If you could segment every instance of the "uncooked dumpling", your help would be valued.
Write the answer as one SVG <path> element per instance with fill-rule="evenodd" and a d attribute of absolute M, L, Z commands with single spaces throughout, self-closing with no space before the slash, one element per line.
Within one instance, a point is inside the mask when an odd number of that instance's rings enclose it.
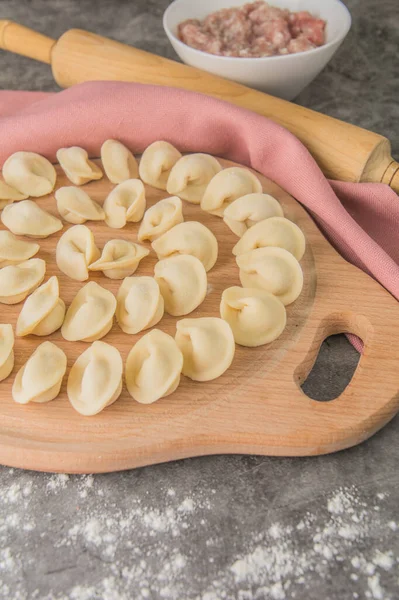
<path fill-rule="evenodd" d="M 149 404 L 174 392 L 179 385 L 181 372 L 183 365 L 183 356 L 174 339 L 169 335 L 158 329 L 154 329 L 145 335 L 134 345 L 127 358 L 125 375 L 128 392 L 138 403 Z"/>
<path fill-rule="evenodd" d="M 235 344 L 232 331 L 228 323 L 220 318 L 210 317 L 184 319 L 177 322 L 175 340 L 183 355 L 183 374 L 195 381 L 210 381 L 222 375 L 230 366 L 233 360 L 235 351 Z"/>
<path fill-rule="evenodd" d="M 0 180 L 0 210 L 2 210 L 6 205 L 11 204 L 15 201 L 25 200 L 28 196 L 19 192 L 19 191 L 5 183 L 4 181 Z"/>
<path fill-rule="evenodd" d="M 91 342 L 99 339 L 106 335 L 112 327 L 114 314 L 116 309 L 116 300 L 114 296 L 111 292 L 92 281 L 88 283 L 79 290 L 67 311 L 61 331 L 63 337 L 69 341 L 79 341 Z"/>
<path fill-rule="evenodd" d="M 2 212 L 1 219 L 4 225 L 13 233 L 17 235 L 23 235 L 35 238 L 45 238 L 59 231 L 63 228 L 62 222 L 57 218 L 50 214 L 39 206 L 33 200 L 24 200 L 15 204 L 6 205 Z"/>
<path fill-rule="evenodd" d="M 32 258 L 17 265 L 10 265 L 0 269 L 0 303 L 9 304 L 15 304 L 21 302 L 41 284 L 44 278 L 46 269 L 46 264 L 44 260 L 36 258 Z"/>
<path fill-rule="evenodd" d="M 14 353 L 13 349 L 14 345 L 14 336 L 13 329 L 11 324 L 0 324 L 0 382 L 7 378 L 13 370 L 14 364 Z"/>
<path fill-rule="evenodd" d="M 56 180 L 56 172 L 54 166 L 44 157 L 36 153 L 19 151 L 11 155 L 4 163 L 2 172 L 4 180 L 7 184 L 17 190 L 26 197 L 30 196 L 35 197 L 43 196 L 50 193 L 54 188 Z"/>
<path fill-rule="evenodd" d="M 211 180 L 222 168 L 217 159 L 207 154 L 197 153 L 183 156 L 177 162 L 172 169 L 169 176 L 167 184 L 167 190 L 169 194 L 177 195 L 181 198 L 195 204 L 200 204 L 207 186 Z"/>
<path fill-rule="evenodd" d="M 102 144 L 101 151 L 101 158 L 103 167 L 106 175 L 111 182 L 115 184 L 121 183 L 129 179 L 133 179 L 138 177 L 138 165 L 136 159 L 128 148 L 119 141 L 112 139 L 108 139 Z"/>
<path fill-rule="evenodd" d="M 137 222 L 142 219 L 146 206 L 145 189 L 143 183 L 138 179 L 130 179 L 121 183 L 114 188 L 107 197 L 103 206 L 105 213 L 105 220 L 108 226 L 112 228 L 123 228 L 129 222 Z"/>
<path fill-rule="evenodd" d="M 272 342 L 280 336 L 286 326 L 286 310 L 282 302 L 275 296 L 264 290 L 253 288 L 243 288 L 235 286 L 225 289 L 222 295 L 220 307 L 221 317 L 230 325 L 236 343 L 247 347 L 255 347 Z"/>
<path fill-rule="evenodd" d="M 293 222 L 283 217 L 271 217 L 256 224 L 248 230 L 237 243 L 234 247 L 232 251 L 236 256 L 250 251 L 257 248 L 269 247 L 270 246 L 283 248 L 290 252 L 298 261 L 302 258 L 305 251 L 306 242 L 305 237 L 301 229 Z"/>
<path fill-rule="evenodd" d="M 154 276 L 159 285 L 165 304 L 165 311 L 172 316 L 180 316 L 188 314 L 194 310 L 202 303 L 205 298 L 207 290 L 207 277 L 205 269 L 203 265 L 199 259 L 190 255 L 177 255 L 162 260 L 157 263 L 154 268 Z"/>
<path fill-rule="evenodd" d="M 70 370 L 67 385 L 67 392 L 69 400 L 75 410 L 85 416 L 92 416 L 97 414 L 117 400 L 122 390 L 122 383 L 123 363 L 119 351 L 114 347 L 104 342 L 96 341 L 79 356 Z"/>
<path fill-rule="evenodd" d="M 159 201 L 148 209 L 145 213 L 138 232 L 138 237 L 139 241 L 143 241 L 147 240 L 152 241 L 156 239 L 176 225 L 184 221 L 182 210 L 182 202 L 176 195 Z"/>
<path fill-rule="evenodd" d="M 218 254 L 218 245 L 217 240 L 213 233 L 205 226 L 201 223 L 196 221 L 187 221 L 179 224 L 173 227 L 153 242 L 152 247 L 156 253 L 159 259 L 161 259 L 180 254 L 188 254 L 197 257 L 203 264 L 207 272 L 215 265 Z"/>
<path fill-rule="evenodd" d="M 92 200 L 88 194 L 82 188 L 71 186 L 60 187 L 55 193 L 55 197 L 57 202 L 57 209 L 62 218 L 68 222 L 74 224 L 81 224 L 89 220 L 100 221 L 105 219 L 105 213 L 103 209 L 99 204 Z"/>
<path fill-rule="evenodd" d="M 222 217 L 227 206 L 239 197 L 249 194 L 262 192 L 262 185 L 258 178 L 249 170 L 241 167 L 230 167 L 222 171 L 213 177 L 205 191 L 201 203 L 201 209 L 214 215 Z"/>
<path fill-rule="evenodd" d="M 40 247 L 37 243 L 24 240 L 20 240 L 14 236 L 14 234 L 9 231 L 4 230 L 0 230 L 0 268 L 11 265 L 18 264 L 31 258 L 39 251 Z"/>
<path fill-rule="evenodd" d="M 98 180 L 102 178 L 103 174 L 100 168 L 93 162 L 89 160 L 87 151 L 80 147 L 74 146 L 73 147 L 63 148 L 59 149 L 56 154 L 57 159 L 61 167 L 70 181 L 75 185 L 82 185 L 93 180 Z"/>
<path fill-rule="evenodd" d="M 301 293 L 303 285 L 303 275 L 301 267 L 296 258 L 289 252 L 283 248 L 273 247 L 266 247 L 253 250 L 244 254 L 237 256 L 236 260 L 240 270 L 239 275 L 242 286 L 246 288 L 254 288 L 263 289 L 271 293 L 281 300 L 285 306 L 295 301 Z"/>
<path fill-rule="evenodd" d="M 26 300 L 17 321 L 16 332 L 16 336 L 25 336 L 31 334 L 39 336 L 44 336 L 49 335 L 61 327 L 65 314 L 65 304 L 59 295 L 59 283 L 56 276 L 52 276 L 48 281 L 36 289 Z"/>
<path fill-rule="evenodd" d="M 104 247 L 100 258 L 96 261 L 89 265 L 89 270 L 94 271 L 102 271 L 104 275 L 112 279 L 122 279 L 133 274 L 136 270 L 141 260 L 148 255 L 150 251 L 146 248 L 138 244 L 124 240 L 119 239 L 115 239 L 107 242 Z"/>
<path fill-rule="evenodd" d="M 15 378 L 12 390 L 12 395 L 15 402 L 22 404 L 26 404 L 30 402 L 41 403 L 49 402 L 58 396 L 67 367 L 67 358 L 64 352 L 56 345 L 48 341 L 39 345 L 22 368 L 18 372 Z"/>
<path fill-rule="evenodd" d="M 158 189 L 166 190 L 167 183 L 170 172 L 172 168 L 181 157 L 181 153 L 171 144 L 165 141 L 156 141 L 146 148 L 141 158 L 139 166 L 139 174 L 141 179 L 147 184 Z"/>
<path fill-rule="evenodd" d="M 140 277 L 129 277 L 125 278 L 120 287 L 117 296 L 117 300 L 116 319 L 121 329 L 128 334 L 136 334 L 143 330 L 151 328 L 160 321 L 164 313 L 164 301 L 159 288 L 158 284 L 154 278 L 146 276 Z"/>
<path fill-rule="evenodd" d="M 58 268 L 69 277 L 78 281 L 86 281 L 89 277 L 88 266 L 100 257 L 100 252 L 95 243 L 94 236 L 90 229 L 84 225 L 75 225 L 67 230 L 61 237 L 58 242 L 56 250 L 56 260 Z"/>
<path fill-rule="evenodd" d="M 279 202 L 272 195 L 261 193 L 250 193 L 238 198 L 226 207 L 223 214 L 223 220 L 228 226 L 237 236 L 242 237 L 246 231 L 258 222 L 271 217 L 277 216 L 284 217 L 283 210 Z"/>

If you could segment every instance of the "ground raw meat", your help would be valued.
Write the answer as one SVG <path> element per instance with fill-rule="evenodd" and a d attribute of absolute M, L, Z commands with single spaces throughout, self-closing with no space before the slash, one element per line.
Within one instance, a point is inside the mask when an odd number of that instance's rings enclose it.
<path fill-rule="evenodd" d="M 205 52 L 221 56 L 240 57 L 261 57 L 301 52 L 312 49 L 325 43 L 325 28 L 326 22 L 305 11 L 293 12 L 270 6 L 264 0 L 259 0 L 240 7 L 224 9 L 212 13 L 201 21 L 197 19 L 190 19 L 178 24 L 178 36 L 180 40 L 192 47 Z"/>

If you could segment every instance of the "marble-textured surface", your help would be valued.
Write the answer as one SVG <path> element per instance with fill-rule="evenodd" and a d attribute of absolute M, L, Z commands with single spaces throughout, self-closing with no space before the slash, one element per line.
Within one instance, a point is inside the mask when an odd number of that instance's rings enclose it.
<path fill-rule="evenodd" d="M 0 468 L 0 600 L 139 600 L 149 598 L 155 600 L 270 600 L 345 600 L 356 599 L 395 600 L 398 596 L 398 502 L 399 418 L 395 419 L 372 439 L 358 447 L 329 456 L 303 459 L 281 459 L 262 457 L 222 456 L 188 460 L 116 474 L 80 477 L 55 476 Z M 297 99 L 302 104 L 384 134 L 392 140 L 394 152 L 399 153 L 398 62 L 399 6 L 396 0 L 381 0 L 378 4 L 373 0 L 346 0 L 353 17 L 353 28 L 341 49 L 322 74 Z M 0 18 L 11 18 L 55 37 L 71 27 L 85 28 L 172 58 L 174 54 L 162 30 L 161 16 L 169 0 L 51 0 L 0 0 Z M 334 398 L 349 380 L 357 361 L 357 354 L 340 335 L 324 344 L 317 368 L 309 377 L 306 389 L 310 396 L 322 399 Z M 18 56 L 0 53 L 0 88 L 56 90 L 49 67 Z"/>

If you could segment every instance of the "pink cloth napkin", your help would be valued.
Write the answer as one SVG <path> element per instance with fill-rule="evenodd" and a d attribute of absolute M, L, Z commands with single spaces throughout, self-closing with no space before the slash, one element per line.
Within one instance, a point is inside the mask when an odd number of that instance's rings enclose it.
<path fill-rule="evenodd" d="M 399 300 L 399 197 L 385 184 L 361 184 L 332 181 L 327 180 L 306 148 L 291 133 L 268 119 L 246 110 L 204 95 L 172 88 L 117 82 L 88 82 L 55 94 L 5 91 L 0 92 L 0 166 L 11 153 L 20 150 L 36 151 L 54 161 L 57 149 L 64 146 L 79 145 L 87 149 L 92 156 L 99 156 L 101 144 L 108 138 L 118 138 L 135 152 L 140 153 L 152 142 L 159 139 L 168 140 L 182 151 L 208 152 L 252 167 L 273 180 L 291 194 L 306 207 L 333 244 L 347 260 L 370 274 Z"/>

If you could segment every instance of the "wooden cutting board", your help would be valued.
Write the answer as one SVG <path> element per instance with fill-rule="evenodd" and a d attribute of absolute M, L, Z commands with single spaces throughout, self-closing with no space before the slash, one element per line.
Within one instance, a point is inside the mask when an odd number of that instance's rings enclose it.
<path fill-rule="evenodd" d="M 281 202 L 286 216 L 298 224 L 306 234 L 307 250 L 301 262 L 304 273 L 304 289 L 298 300 L 287 308 L 288 323 L 283 335 L 270 345 L 252 349 L 237 346 L 232 368 L 214 382 L 196 383 L 183 376 L 177 392 L 151 405 L 140 405 L 129 396 L 124 387 L 121 399 L 95 417 L 84 417 L 73 411 L 66 394 L 66 376 L 59 397 L 46 405 L 17 405 L 12 400 L 11 389 L 16 372 L 44 339 L 33 336 L 16 339 L 14 371 L 8 379 L 0 383 L 0 464 L 50 472 L 86 473 L 114 471 L 187 457 L 223 453 L 243 453 L 292 456 L 313 455 L 336 451 L 360 443 L 379 429 L 395 415 L 399 406 L 399 305 L 394 298 L 372 279 L 342 259 L 333 249 L 301 206 L 289 195 L 271 181 L 259 175 L 265 190 Z M 340 397 L 327 403 L 310 400 L 299 387 L 313 366 L 322 342 L 328 335 L 352 331 L 364 340 L 365 350 L 352 380 Z M 237 267 L 231 250 L 237 239 L 220 219 L 201 211 L 199 207 L 184 202 L 184 220 L 198 220 L 210 228 L 219 240 L 219 255 L 216 265 L 208 274 L 208 293 L 204 303 L 189 316 L 218 316 L 221 293 L 227 286 L 240 285 Z M 46 279 L 55 274 L 59 277 L 61 296 L 68 306 L 83 284 L 69 279 L 58 270 L 55 261 L 55 247 L 62 232 L 39 242 L 41 246 L 38 256 L 47 261 Z M 103 223 L 88 223 L 100 248 L 111 238 L 136 239 L 138 224 L 130 224 L 123 230 L 112 230 Z M 125 361 L 130 349 L 141 335 L 126 335 L 115 324 L 104 340 L 118 347 Z M 58 331 L 47 338 L 59 345 L 68 356 L 68 371 L 75 360 L 88 346 L 82 342 L 66 342 Z M 105 178 L 83 187 L 94 199 L 102 203 L 113 185 Z M 15 325 L 22 304 L 12 306 L 0 305 L 0 322 Z M 153 251 L 139 266 L 137 275 L 152 275 L 156 257 Z M 121 283 L 95 273 L 90 277 L 116 294 Z M 53 195 L 37 199 L 40 206 L 57 216 L 56 202 Z M 173 336 L 177 319 L 166 315 L 157 326 Z M 151 205 L 168 194 L 146 186 L 147 206 Z M 57 187 L 70 184 L 58 166 Z M 234 163 L 220 161 L 227 167 Z"/>

